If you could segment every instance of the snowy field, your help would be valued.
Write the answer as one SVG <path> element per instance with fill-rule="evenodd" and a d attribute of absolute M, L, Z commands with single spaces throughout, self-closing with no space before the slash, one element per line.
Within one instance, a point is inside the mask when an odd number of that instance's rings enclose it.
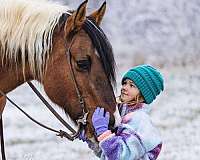
<path fill-rule="evenodd" d="M 200 92 L 199 88 L 200 76 L 200 71 L 196 69 L 196 67 L 188 66 L 190 67 L 172 67 L 164 68 L 161 70 L 165 78 L 165 92 L 158 98 L 156 102 L 152 104 L 152 111 L 151 113 L 153 122 L 157 125 L 161 132 L 163 140 L 163 148 L 159 158 L 159 160 L 199 160 L 200 152 L 200 142 L 199 138 L 200 132 Z M 52 133 L 34 124 L 28 119 L 22 115 L 19 111 L 8 103 L 5 110 L 4 115 L 6 150 L 8 160 L 75 160 L 79 159 L 84 160 L 93 160 L 97 159 L 87 147 L 87 145 L 77 140 L 73 142 L 57 137 Z M 61 127 L 58 122 L 41 103 L 27 85 L 23 85 L 8 95 L 18 104 L 24 107 L 24 109 L 37 119 L 55 128 L 60 129 Z M 122 60 L 121 63 L 118 63 L 119 73 L 123 72 L 131 66 L 125 65 Z M 118 80 L 122 77 L 118 74 Z M 118 89 L 116 92 L 119 92 L 119 84 Z"/>

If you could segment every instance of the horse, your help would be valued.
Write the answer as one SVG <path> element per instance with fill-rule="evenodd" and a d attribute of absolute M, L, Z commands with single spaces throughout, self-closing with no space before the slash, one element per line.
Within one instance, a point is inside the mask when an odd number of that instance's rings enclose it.
<path fill-rule="evenodd" d="M 44 0 L 43 1 L 35 0 L 0 0 L 0 64 L 0 90 L 6 94 L 10 92 L 22 84 L 34 80 L 38 81 L 43 87 L 47 95 L 51 101 L 61 107 L 72 120 L 76 124 L 77 119 L 82 115 L 82 110 L 77 93 L 77 88 L 83 98 L 84 108 L 88 114 L 87 119 L 87 123 L 85 128 L 86 137 L 93 139 L 95 135 L 91 119 L 96 106 L 103 106 L 111 115 L 109 126 L 113 126 L 115 122 L 114 114 L 116 110 L 116 103 L 113 88 L 116 82 L 115 77 L 115 62 L 112 47 L 105 33 L 100 27 L 100 25 L 106 10 L 106 2 L 103 3 L 101 7 L 87 16 L 86 14 L 87 0 L 80 4 L 76 10 L 70 10 L 67 6 L 57 3 Z M 6 102 L 6 98 L 0 95 L 0 110 L 2 115 Z"/>

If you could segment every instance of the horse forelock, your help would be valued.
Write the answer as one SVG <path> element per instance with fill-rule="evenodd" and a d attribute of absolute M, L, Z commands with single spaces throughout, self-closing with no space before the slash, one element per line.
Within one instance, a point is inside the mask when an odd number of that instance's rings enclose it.
<path fill-rule="evenodd" d="M 69 10 L 69 7 L 54 2 L 50 2 L 45 0 L 0 0 L 0 50 L 0 57 L 5 58 L 1 60 L 6 60 L 6 64 L 11 60 L 17 64 L 19 60 L 22 64 L 24 71 L 26 61 L 28 61 L 31 71 L 34 76 L 41 79 L 45 68 L 45 65 L 51 51 L 53 31 L 58 23 L 61 16 Z"/>

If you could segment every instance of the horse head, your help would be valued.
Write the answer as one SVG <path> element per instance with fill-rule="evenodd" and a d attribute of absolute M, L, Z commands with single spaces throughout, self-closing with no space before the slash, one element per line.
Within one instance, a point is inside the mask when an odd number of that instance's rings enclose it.
<path fill-rule="evenodd" d="M 112 86 L 115 82 L 115 63 L 111 45 L 103 31 L 99 26 L 103 18 L 106 8 L 106 2 L 99 9 L 88 16 L 86 16 L 86 10 L 87 0 L 79 6 L 77 10 L 73 11 L 66 15 L 67 18 L 62 20 L 55 30 L 53 36 L 52 51 L 47 62 L 45 73 L 41 81 L 44 86 L 44 89 L 50 99 L 64 109 L 64 110 L 71 118 L 75 123 L 83 114 L 83 112 L 88 112 L 87 123 L 85 130 L 88 138 L 94 137 L 94 133 L 91 120 L 93 112 L 97 106 L 101 106 L 111 113 L 110 126 L 113 126 L 114 122 L 114 115 L 116 102 Z"/>

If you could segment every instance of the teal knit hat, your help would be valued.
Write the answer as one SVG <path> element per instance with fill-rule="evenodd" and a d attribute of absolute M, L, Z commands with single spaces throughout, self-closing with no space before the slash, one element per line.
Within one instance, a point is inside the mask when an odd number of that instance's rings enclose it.
<path fill-rule="evenodd" d="M 139 89 L 145 100 L 145 103 L 150 104 L 156 97 L 156 96 L 160 94 L 160 92 L 164 90 L 164 81 L 162 76 L 159 72 L 158 70 L 149 65 L 140 65 L 131 69 L 123 76 L 122 81 L 123 83 L 124 81 L 124 80 L 128 79 L 132 80 L 137 87 Z"/>

